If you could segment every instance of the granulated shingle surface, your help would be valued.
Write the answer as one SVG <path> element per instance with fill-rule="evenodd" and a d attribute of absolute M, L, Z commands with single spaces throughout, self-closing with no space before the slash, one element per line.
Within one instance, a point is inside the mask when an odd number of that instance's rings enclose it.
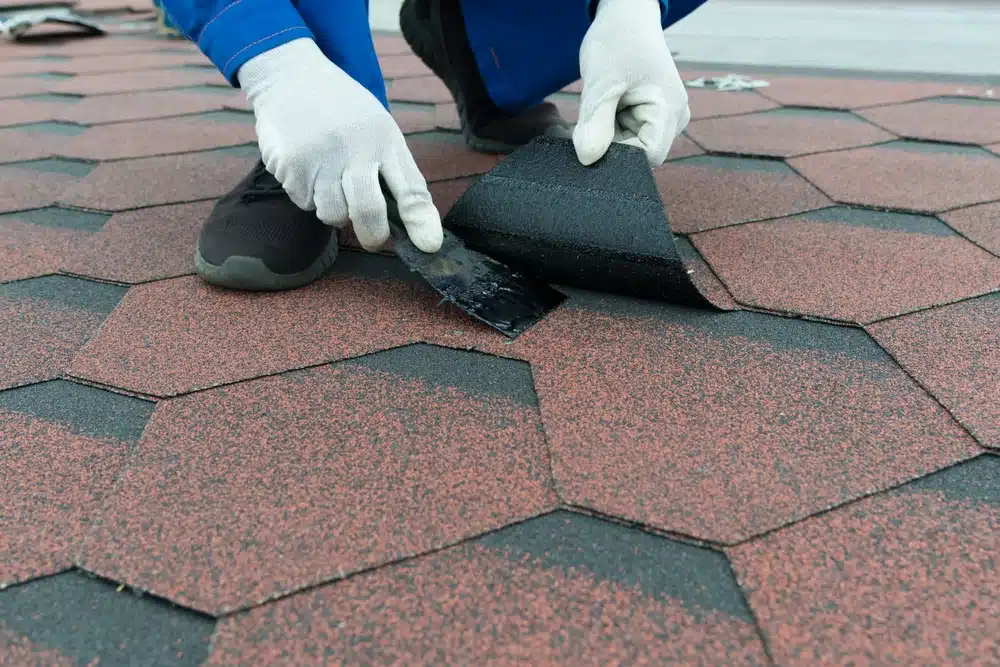
<path fill-rule="evenodd" d="M 164 69 L 79 75 L 64 81 L 50 82 L 43 88 L 50 92 L 87 95 L 100 95 L 120 93 L 159 90 L 207 84 L 225 85 L 225 79 L 217 72 L 203 69 L 187 68 L 169 68 Z"/>
<path fill-rule="evenodd" d="M 0 284 L 0 309 L 4 325 L 0 330 L 0 356 L 3 360 L 0 370 L 0 387 L 8 387 L 56 377 L 64 372 L 75 352 L 93 335 L 109 313 L 115 308 L 125 291 L 121 287 L 60 276 L 46 276 L 32 279 Z"/>
<path fill-rule="evenodd" d="M 63 270 L 77 275 L 124 283 L 135 283 L 174 277 L 194 273 L 193 248 L 197 241 L 199 230 L 212 209 L 213 202 L 156 207 L 118 214 L 111 217 L 100 231 L 88 237 L 61 266 Z"/>
<path fill-rule="evenodd" d="M 34 98 L 6 100 L 3 102 L 4 110 L 3 116 L 0 120 L 0 125 L 5 127 L 56 120 L 64 110 L 63 105 Z"/>
<path fill-rule="evenodd" d="M 995 294 L 934 310 L 919 313 L 873 325 L 868 329 L 877 341 L 972 432 L 986 446 L 1000 449 L 1000 408 L 996 399 L 1000 391 L 1000 295 Z"/>
<path fill-rule="evenodd" d="M 416 56 L 412 54 L 399 55 L 385 55 L 379 58 L 383 76 L 388 79 L 397 79 L 409 77 L 425 77 L 432 76 L 432 71 Z"/>
<path fill-rule="evenodd" d="M 74 74 L 89 74 L 115 72 L 125 72 L 137 70 L 155 70 L 179 67 L 186 65 L 200 65 L 206 62 L 205 57 L 198 52 L 180 53 L 149 52 L 149 53 L 110 55 L 106 54 L 72 58 L 68 61 L 50 63 L 46 71 Z"/>
<path fill-rule="evenodd" d="M 903 210 L 936 212 L 995 200 L 1000 192 L 1000 159 L 981 150 L 955 146 L 901 142 L 897 144 L 795 158 L 790 161 L 791 165 L 831 197 L 842 203 Z"/>
<path fill-rule="evenodd" d="M 180 155 L 128 160 L 102 164 L 81 181 L 64 190 L 60 201 L 68 205 L 107 211 L 121 211 L 135 208 L 217 198 L 229 191 L 248 173 L 255 163 L 255 159 L 207 153 L 193 153 Z"/>
<path fill-rule="evenodd" d="M 91 234 L 99 230 L 108 218 L 105 214 L 93 213 L 52 208 L 42 208 L 16 213 L 0 214 L 0 281 L 18 280 L 46 275 L 57 272 L 63 262 L 72 257 Z"/>
<path fill-rule="evenodd" d="M 899 105 L 879 107 L 858 111 L 859 115 L 903 137 L 935 141 L 974 144 L 987 144 L 1000 140 L 1000 100 L 982 100 L 971 98 L 941 98 Z"/>
<path fill-rule="evenodd" d="M 141 597 L 129 591 L 118 591 L 114 584 L 73 571 L 29 583 L 0 593 L 0 665 L 14 664 L 53 665 L 175 665 L 179 667 L 192 667 L 203 664 L 209 650 L 209 643 L 215 623 L 211 619 L 149 597 Z M 12 649 L 18 660 L 8 664 L 2 656 Z"/>
<path fill-rule="evenodd" d="M 716 91 L 704 89 L 687 88 L 692 120 L 726 116 L 738 115 L 777 108 L 779 105 L 754 91 Z"/>
<path fill-rule="evenodd" d="M 126 460 L 130 449 L 138 439 L 152 409 L 151 403 L 59 380 L 0 392 L 0 463 L 4 472 L 0 479 L 0 490 L 4 499 L 4 511 L 0 516 L 0 610 L 5 606 L 3 589 L 8 585 L 62 570 L 71 564 L 74 549 L 79 547 Z M 0 611 L 0 617 L 7 621 L 9 617 Z"/>
<path fill-rule="evenodd" d="M 0 213 L 4 213 L 45 207 L 54 203 L 65 189 L 77 180 L 73 175 L 62 173 L 40 173 L 36 170 L 28 168 L 11 166 L 0 166 Z M 26 246 L 14 246 L 22 249 Z"/>
<path fill-rule="evenodd" d="M 688 238 L 680 237 L 675 237 L 675 242 L 680 259 L 683 261 L 692 281 L 699 291 L 714 305 L 721 310 L 737 310 L 738 306 L 730 293 L 695 248 Z"/>
<path fill-rule="evenodd" d="M 738 300 L 750 306 L 852 322 L 867 322 L 1000 289 L 1000 259 L 975 246 L 933 217 L 835 207 L 770 222 L 756 223 L 695 234 L 693 241 Z"/>
<path fill-rule="evenodd" d="M 221 612 L 440 546 L 535 514 L 554 504 L 542 430 L 526 365 L 502 360 L 484 388 L 476 353 L 423 350 L 401 353 L 427 363 L 414 369 L 410 361 L 376 357 L 218 389 L 160 404 L 142 442 L 83 558 L 84 567 L 207 611 Z M 405 433 L 406 447 L 396 444 Z"/>
<path fill-rule="evenodd" d="M 945 222 L 964 236 L 980 246 L 996 255 L 1000 256 L 1000 202 L 962 209 L 943 214 L 941 217 Z"/>
<path fill-rule="evenodd" d="M 843 109 L 856 109 L 880 105 L 899 103 L 947 95 L 977 95 L 983 91 L 982 87 L 954 83 L 895 81 L 879 80 L 875 78 L 856 79 L 826 76 L 804 77 L 776 76 L 762 76 L 770 85 L 759 90 L 760 94 L 781 104 L 791 106 Z"/>
<path fill-rule="evenodd" d="M 376 34 L 372 36 L 378 57 L 412 53 L 409 46 L 406 42 L 400 35 L 390 34 Z"/>
<path fill-rule="evenodd" d="M 666 164 L 653 170 L 672 229 L 675 233 L 690 233 L 749 221 L 783 216 L 824 207 L 832 204 L 827 197 L 783 163 L 778 161 L 716 156 L 697 156 Z"/>
<path fill-rule="evenodd" d="M 456 308 L 436 305 L 439 297 L 424 285 L 395 277 L 406 270 L 393 258 L 367 256 L 358 260 L 371 267 L 369 275 L 349 270 L 349 259 L 339 263 L 340 272 L 306 288 L 284 293 L 261 293 L 249 299 L 245 294 L 209 287 L 195 277 L 156 282 L 132 288 L 97 337 L 76 356 L 71 372 L 75 376 L 152 395 L 173 395 L 196 389 L 355 356 L 423 340 L 464 347 L 499 337 L 482 326 L 468 321 Z"/>
<path fill-rule="evenodd" d="M 971 82 L 734 70 L 773 84 L 751 92 L 688 89 L 696 138 L 678 136 L 656 179 L 684 269 L 710 302 L 733 313 L 695 312 L 564 288 L 570 300 L 512 342 L 447 306 L 394 256 L 342 250 L 331 275 L 308 287 L 279 294 L 250 294 L 208 287 L 192 274 L 195 239 L 216 198 L 232 189 L 259 158 L 249 106 L 190 42 L 141 35 L 0 44 L 0 470 L 0 556 L 0 582 L 18 578 L 0 597 L 0 664 L 201 664 L 209 653 L 207 617 L 129 592 L 129 583 L 222 617 L 209 664 L 262 664 L 973 664 L 996 664 L 996 586 L 990 577 L 997 521 L 986 506 L 910 481 L 1000 448 L 998 240 L 994 213 L 1000 194 L 1000 150 L 988 88 Z M 465 145 L 447 88 L 423 69 L 399 35 L 375 35 L 393 109 L 442 213 L 501 157 L 476 155 Z M 151 0 L 83 0 L 77 8 L 143 6 L 130 20 L 150 16 Z M 568 118 L 576 117 L 581 81 L 550 97 Z M 962 468 L 987 485 L 997 477 L 994 458 Z M 95 569 L 112 580 L 95 581 L 51 573 L 70 567 Z M 863 328 L 808 322 L 815 317 L 872 321 Z M 684 80 L 730 73 L 716 70 L 681 69 Z M 857 148 L 886 134 L 920 138 Z M 153 403 L 126 394 L 163 397 L 147 430 Z M 627 229 L 612 209 L 600 224 Z M 542 198 L 524 215 L 549 217 Z M 717 551 L 686 546 L 692 535 Z M 736 586 L 723 545 L 744 586 Z"/>
<path fill-rule="evenodd" d="M 394 80 L 387 82 L 387 94 L 390 101 L 427 103 L 448 102 L 453 101 L 447 88 L 437 77 L 414 77 Z"/>
<path fill-rule="evenodd" d="M 438 126 L 435 107 L 430 105 L 407 103 L 393 103 L 391 107 L 392 116 L 403 133 L 409 134 L 434 131 Z"/>
<path fill-rule="evenodd" d="M 0 159 L 4 162 L 17 162 L 34 160 L 59 154 L 69 138 L 64 133 L 47 131 L 51 124 L 39 123 L 40 124 L 23 125 L 11 128 L 0 129 Z M 83 132 L 85 128 L 80 127 L 78 131 Z"/>
<path fill-rule="evenodd" d="M 1000 520 L 1000 502 L 996 481 L 1000 473 L 1000 458 L 984 456 L 881 496 L 870 498 L 730 551 L 735 569 L 777 662 L 788 666 L 826 664 L 990 665 L 1000 662 L 1000 592 L 994 562 L 1000 543 L 996 526 Z"/>
<path fill-rule="evenodd" d="M 694 140 L 707 150 L 716 152 L 777 157 L 787 157 L 874 144 L 893 140 L 895 136 L 864 121 L 850 113 L 845 112 L 799 109 L 776 109 L 742 116 L 704 119 L 692 122 L 687 131 Z"/>
<path fill-rule="evenodd" d="M 973 440 L 860 330 L 744 312 L 717 315 L 605 298 L 560 309 L 530 332 L 518 352 L 532 363 L 558 485 L 568 502 L 700 538 L 725 542 L 744 539 L 829 507 L 943 467 L 978 451 Z"/>
<path fill-rule="evenodd" d="M 330 659 L 344 665 L 532 664 L 563 665 L 600 664 L 765 665 L 769 663 L 723 556 L 578 515 L 557 513 L 523 523 L 470 543 L 322 588 L 223 622 L 215 638 L 209 665 L 268 664 L 318 664 Z"/>
<path fill-rule="evenodd" d="M 144 120 L 219 110 L 232 103 L 232 96 L 213 92 L 201 92 L 197 89 L 123 93 L 119 95 L 87 97 L 74 104 L 57 107 L 57 118 L 64 120 L 86 124 L 115 123 Z"/>
<path fill-rule="evenodd" d="M 427 181 L 449 180 L 487 172 L 499 162 L 502 156 L 480 154 L 469 151 L 461 135 L 435 132 L 431 133 L 412 135 L 407 138 L 407 144 L 414 159 Z"/>
<path fill-rule="evenodd" d="M 5 78 L 4 85 L 0 90 L 0 99 L 6 99 L 49 92 L 52 87 L 52 81 L 39 77 L 23 76 L 21 77 L 15 77 Z"/>
<path fill-rule="evenodd" d="M 246 114 L 246 120 L 215 120 L 211 115 L 129 122 L 93 127 L 71 141 L 59 154 L 91 160 L 112 160 L 191 152 L 251 143 L 256 140 L 252 115 Z"/>

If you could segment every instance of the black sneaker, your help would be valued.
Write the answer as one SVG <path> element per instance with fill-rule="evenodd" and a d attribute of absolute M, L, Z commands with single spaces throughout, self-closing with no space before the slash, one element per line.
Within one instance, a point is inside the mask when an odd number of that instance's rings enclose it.
<path fill-rule="evenodd" d="M 314 213 L 301 210 L 290 199 L 278 181 L 259 163 L 233 190 L 218 201 L 202 228 L 195 256 L 196 271 L 206 282 L 233 289 L 263 291 L 293 289 L 309 284 L 323 275 L 334 264 L 338 251 L 338 238 L 335 230 L 318 219 Z"/>
<path fill-rule="evenodd" d="M 415 53 L 446 85 L 454 98 L 466 141 L 475 150 L 486 153 L 507 153 L 539 136 L 570 138 L 572 134 L 571 126 L 563 119 L 555 105 L 546 102 L 516 115 L 508 114 L 496 106 L 490 98 L 469 43 L 459 0 L 404 0 L 400 13 L 400 25 L 403 36 Z"/>

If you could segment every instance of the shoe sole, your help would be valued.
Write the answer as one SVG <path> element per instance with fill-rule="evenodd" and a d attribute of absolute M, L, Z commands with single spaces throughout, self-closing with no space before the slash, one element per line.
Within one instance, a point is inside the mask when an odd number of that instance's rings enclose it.
<path fill-rule="evenodd" d="M 259 258 L 235 255 L 229 257 L 220 265 L 210 264 L 201 254 L 200 247 L 195 250 L 195 266 L 197 274 L 208 283 L 221 287 L 244 291 L 279 291 L 300 288 L 318 280 L 333 266 L 339 251 L 338 234 L 334 231 L 327 246 L 319 257 L 305 270 L 292 274 L 279 274 L 272 271 Z"/>

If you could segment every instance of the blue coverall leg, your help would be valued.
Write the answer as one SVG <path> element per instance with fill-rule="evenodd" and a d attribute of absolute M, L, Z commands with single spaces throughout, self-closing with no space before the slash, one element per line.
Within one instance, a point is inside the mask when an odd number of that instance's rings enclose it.
<path fill-rule="evenodd" d="M 505 0 L 501 3 L 491 0 L 461 0 L 469 40 L 490 97 L 497 106 L 509 113 L 523 111 L 580 78 L 579 57 L 580 46 L 592 19 L 590 4 L 576 0 Z M 707 0 L 664 0 L 663 27 L 674 24 L 691 13 Z"/>
<path fill-rule="evenodd" d="M 386 104 L 386 93 L 368 25 L 368 0 L 161 0 L 184 34 L 197 44 L 233 85 L 238 85 L 235 74 L 248 59 L 295 38 L 313 37 L 326 55 Z M 461 0 L 470 43 L 488 92 L 495 104 L 511 114 L 526 109 L 579 78 L 579 47 L 592 18 L 595 0 Z M 707 0 L 660 0 L 663 7 L 663 28 L 684 18 Z"/>

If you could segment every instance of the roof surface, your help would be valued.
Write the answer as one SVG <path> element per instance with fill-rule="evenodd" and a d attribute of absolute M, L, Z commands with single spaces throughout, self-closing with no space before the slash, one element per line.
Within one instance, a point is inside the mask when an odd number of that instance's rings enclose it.
<path fill-rule="evenodd" d="M 983 665 L 1000 663 L 1000 457 L 1000 300 L 1000 104 L 985 85 L 761 73 L 771 86 L 748 92 L 691 91 L 693 122 L 655 178 L 698 284 L 732 311 L 717 315 L 577 290 L 563 307 L 512 344 L 443 305 L 391 257 L 344 251 L 331 277 L 293 293 L 249 295 L 216 290 L 193 276 L 193 245 L 204 215 L 255 163 L 253 123 L 244 102 L 188 43 L 144 37 L 109 37 L 0 48 L 0 222 L 0 643 L 0 664 L 398 664 Z M 381 36 L 377 42 L 397 115 L 442 210 L 498 159 L 470 153 L 457 137 L 446 92 L 396 37 Z M 573 87 L 557 99 L 570 115 L 577 104 Z"/>

